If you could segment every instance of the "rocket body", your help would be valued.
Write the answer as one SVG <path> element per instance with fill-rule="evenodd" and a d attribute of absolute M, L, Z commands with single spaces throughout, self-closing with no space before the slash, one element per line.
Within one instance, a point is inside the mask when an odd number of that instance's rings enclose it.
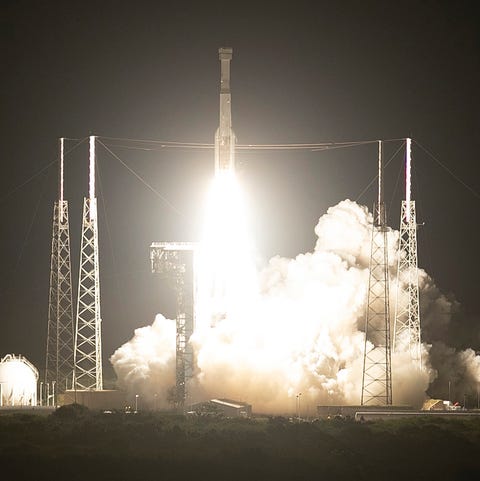
<path fill-rule="evenodd" d="M 235 145 L 235 135 L 232 129 L 231 104 L 230 77 L 230 62 L 232 58 L 232 48 L 219 48 L 219 57 L 221 64 L 220 104 L 219 126 L 215 135 L 215 176 L 222 172 L 234 172 L 235 163 L 234 159 Z"/>

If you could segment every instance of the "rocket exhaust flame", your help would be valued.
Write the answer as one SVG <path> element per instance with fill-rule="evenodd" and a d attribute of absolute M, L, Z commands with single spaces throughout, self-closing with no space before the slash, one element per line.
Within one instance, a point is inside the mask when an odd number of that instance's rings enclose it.
<path fill-rule="evenodd" d="M 246 297 L 251 298 L 256 283 L 255 278 L 255 271 L 251 253 L 251 243 L 247 234 L 247 230 L 244 199 L 237 178 L 232 171 L 218 172 L 213 180 L 207 201 L 204 233 L 197 259 L 197 277 L 198 281 L 197 310 L 197 324 L 213 326 L 244 302 Z"/>

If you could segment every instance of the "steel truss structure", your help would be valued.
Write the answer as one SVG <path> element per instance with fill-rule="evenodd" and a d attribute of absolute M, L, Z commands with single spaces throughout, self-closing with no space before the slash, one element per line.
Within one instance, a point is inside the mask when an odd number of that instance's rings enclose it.
<path fill-rule="evenodd" d="M 361 401 L 361 405 L 392 405 L 391 348 L 389 293 L 388 244 L 388 232 L 385 203 L 383 199 L 383 176 L 382 145 L 379 141 L 379 169 L 378 200 L 374 207 L 375 218 L 372 229 L 371 253 L 367 299 L 365 329 L 365 343 Z"/>
<path fill-rule="evenodd" d="M 71 272 L 68 201 L 60 200 L 54 202 L 51 260 L 48 317 L 46 356 L 45 381 L 46 386 L 52 386 L 52 392 L 63 392 L 71 385 L 74 362 L 74 347 L 73 306 Z"/>
<path fill-rule="evenodd" d="M 397 283 L 397 289 L 394 330 L 394 351 L 409 352 L 411 360 L 415 363 L 418 368 L 422 369 L 421 344 L 421 330 L 419 300 L 418 273 L 417 242 L 417 229 L 415 201 L 410 200 L 410 190 L 411 141 L 407 138 L 406 173 L 406 200 L 402 201 L 398 258 Z"/>
<path fill-rule="evenodd" d="M 187 386 L 188 380 L 192 378 L 194 369 L 194 359 L 192 346 L 188 343 L 193 332 L 195 323 L 195 285 L 194 258 L 196 245 L 192 243 L 166 243 L 154 243 L 150 246 L 151 272 L 162 274 L 172 281 L 176 294 L 176 382 L 174 395 L 172 400 L 179 411 L 184 411 L 188 395 Z"/>
<path fill-rule="evenodd" d="M 96 199 L 84 199 L 82 234 L 77 305 L 77 310 L 75 340 L 75 389 L 86 390 L 103 390 L 102 363 L 101 332 L 100 297 L 98 244 L 98 232 L 96 215 L 91 218 L 90 214 L 96 207 Z"/>
<path fill-rule="evenodd" d="M 85 390 L 103 390 L 103 385 L 100 299 L 99 264 L 98 241 L 97 206 L 94 187 L 94 169 L 95 157 L 94 152 L 95 138 L 90 136 L 90 197 L 84 199 L 78 292 L 75 338 L 74 365 L 74 389 Z"/>

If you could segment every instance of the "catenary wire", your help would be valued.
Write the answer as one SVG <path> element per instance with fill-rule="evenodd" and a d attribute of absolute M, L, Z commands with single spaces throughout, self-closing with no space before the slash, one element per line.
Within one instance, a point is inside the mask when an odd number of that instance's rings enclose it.
<path fill-rule="evenodd" d="M 0 199 L 0 204 L 7 200 L 13 194 L 35 179 L 40 175 L 47 170 L 53 165 L 58 162 L 59 158 L 58 155 L 56 158 L 43 167 L 38 171 L 27 179 L 18 185 Z M 65 152 L 65 156 L 69 154 L 85 141 L 88 138 L 84 137 L 86 138 L 80 139 L 64 138 L 67 140 L 77 140 L 80 141 L 71 148 Z"/>
<path fill-rule="evenodd" d="M 322 150 L 328 150 L 334 148 L 350 147 L 375 143 L 379 140 L 362 140 L 360 141 L 349 141 L 310 143 L 294 143 L 272 144 L 238 144 L 234 147 L 239 151 L 244 150 L 265 150 L 269 151 L 286 150 L 307 150 L 311 151 Z M 158 145 L 160 149 L 171 148 L 202 149 L 214 149 L 214 144 L 210 143 L 153 140 L 99 136 L 96 138 L 106 140 L 108 145 L 141 150 L 159 150 L 158 148 L 146 147 L 139 147 L 115 144 L 116 141 Z M 402 137 L 395 139 L 388 139 L 382 141 L 389 142 L 404 140 Z"/>
<path fill-rule="evenodd" d="M 116 154 L 110 149 L 101 141 L 97 139 L 98 143 L 101 145 L 117 160 L 133 175 L 150 190 L 157 196 L 167 205 L 178 214 L 183 218 L 187 217 L 166 198 L 137 173 Z"/>
<path fill-rule="evenodd" d="M 97 171 L 98 173 L 100 197 L 102 205 L 109 246 L 110 248 L 114 276 L 117 291 L 116 294 L 125 311 L 125 298 L 119 293 L 121 292 L 120 279 L 117 261 L 113 247 L 113 239 L 111 234 L 110 223 L 108 219 L 104 191 L 102 181 L 101 171 L 99 162 L 97 162 Z"/>
<path fill-rule="evenodd" d="M 18 269 L 20 264 L 32 230 L 40 208 L 41 203 L 45 195 L 46 187 L 51 174 L 50 170 L 45 176 L 43 183 L 41 187 L 39 196 L 37 201 L 35 207 L 34 211 L 28 226 L 17 258 L 11 274 L 11 280 L 10 285 L 13 286 L 14 282 L 14 277 Z M 8 290 L 7 287 L 1 294 L 5 294 Z"/>
<path fill-rule="evenodd" d="M 354 202 L 358 202 L 359 200 L 372 185 L 378 178 L 378 174 L 376 174 L 368 184 L 361 192 L 357 197 Z M 385 164 L 385 168 L 391 163 L 403 146 L 403 144 L 399 146 L 395 152 Z"/>
<path fill-rule="evenodd" d="M 436 162 L 452 176 L 456 180 L 472 193 L 472 194 L 478 198 L 480 198 L 480 193 L 478 192 L 472 187 L 465 182 L 458 176 L 453 172 L 431 152 L 426 148 L 419 143 L 418 141 L 414 140 L 415 143 L 429 156 Z"/>
<path fill-rule="evenodd" d="M 400 164 L 397 176 L 392 195 L 391 194 L 391 199 L 388 206 L 388 211 L 387 215 L 389 219 L 390 217 L 393 204 L 393 200 L 398 189 L 399 182 L 403 171 L 403 166 L 404 165 Z"/>

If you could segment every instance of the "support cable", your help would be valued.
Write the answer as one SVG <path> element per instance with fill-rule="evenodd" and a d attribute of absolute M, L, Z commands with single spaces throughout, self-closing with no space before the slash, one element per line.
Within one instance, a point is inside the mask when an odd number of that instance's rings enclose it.
<path fill-rule="evenodd" d="M 178 209 L 167 199 L 144 179 L 129 166 L 116 154 L 110 149 L 101 141 L 97 137 L 97 142 L 113 156 L 117 160 L 133 175 L 150 190 L 157 196 L 166 204 L 173 210 L 183 218 L 186 219 L 186 216 Z"/>
<path fill-rule="evenodd" d="M 214 150 L 214 144 L 210 143 L 151 140 L 126 138 L 105 137 L 101 136 L 100 138 L 109 141 L 113 141 L 113 143 L 108 142 L 109 145 L 127 149 L 152 151 L 156 151 L 168 148 L 203 149 Z M 295 143 L 273 144 L 237 144 L 236 149 L 242 151 L 265 150 L 269 151 L 284 150 L 297 150 L 320 151 L 341 148 L 345 148 L 362 145 L 366 145 L 379 142 L 376 140 L 363 140 L 361 141 L 326 142 L 316 143 Z M 149 144 L 154 144 L 159 146 L 159 148 L 132 146 L 114 143 L 116 141 Z M 398 139 L 387 139 L 382 142 L 390 142 L 404 140 L 402 137 Z"/>
<path fill-rule="evenodd" d="M 0 204 L 4 202 L 8 198 L 23 187 L 28 184 L 59 161 L 58 155 L 56 158 L 43 167 L 38 171 L 30 177 L 14 188 L 4 196 L 0 200 Z M 80 141 L 70 149 L 65 152 L 65 156 L 73 151 L 85 141 L 88 138 L 86 137 L 82 139 L 78 139 L 64 138 L 66 140 L 78 140 Z"/>
<path fill-rule="evenodd" d="M 110 250 L 113 267 L 115 282 L 117 286 L 117 294 L 119 299 L 121 299 L 121 303 L 124 304 L 124 298 L 120 294 L 120 282 L 118 272 L 118 267 L 114 250 L 110 226 L 108 219 L 105 199 L 102 181 L 101 176 L 101 171 L 100 166 L 97 160 L 97 169 L 99 184 L 99 196 L 101 200 L 103 213 L 105 219 L 105 223 L 106 229 Z"/>
<path fill-rule="evenodd" d="M 368 184 L 361 192 L 357 197 L 354 202 L 358 202 L 362 196 L 366 193 L 371 186 L 376 182 L 378 178 L 378 174 L 376 174 L 371 180 Z M 403 147 L 403 143 L 395 152 L 385 164 L 384 167 L 385 168 L 390 164 Z M 378 144 L 378 141 L 375 142 Z"/>
<path fill-rule="evenodd" d="M 423 237 L 424 241 L 423 246 L 425 246 L 426 262 L 425 269 L 434 280 L 436 278 L 435 271 L 435 265 L 432 260 L 431 245 L 429 234 L 429 229 L 422 229 L 422 233 L 421 240 Z M 421 185 L 421 183 L 419 180 L 419 176 L 422 168 L 421 163 L 415 162 L 415 167 L 412 171 L 413 175 L 413 179 L 417 188 L 415 189 L 416 195 L 416 202 L 419 208 L 418 211 L 419 214 L 425 212 L 424 206 L 425 204 L 423 200 L 423 190 L 417 187 Z"/>
<path fill-rule="evenodd" d="M 391 196 L 390 202 L 388 206 L 388 218 L 390 218 L 391 210 L 392 208 L 395 195 L 398 189 L 399 182 L 403 171 L 403 168 L 401 164 L 399 167 L 397 176 L 392 195 Z"/>
<path fill-rule="evenodd" d="M 255 152 L 262 151 L 268 152 L 273 151 L 277 152 L 282 151 L 296 151 L 319 152 L 334 150 L 372 144 L 373 142 L 367 141 L 369 142 L 363 142 L 339 144 L 330 144 L 326 145 L 320 144 L 306 144 L 303 146 L 296 144 L 264 146 L 254 145 L 236 145 L 237 154 L 242 155 L 251 154 Z M 109 146 L 130 150 L 135 150 L 157 152 L 170 148 L 175 148 L 182 152 L 186 152 L 190 150 L 213 150 L 215 145 L 211 144 L 204 146 L 182 145 L 173 145 L 163 144 L 160 146 L 155 148 L 111 143 L 106 142 Z"/>
<path fill-rule="evenodd" d="M 11 274 L 11 278 L 10 287 L 13 286 L 13 279 L 16 273 L 21 261 L 26 246 L 39 211 L 40 205 L 44 197 L 46 188 L 51 171 L 44 177 L 44 182 L 41 188 L 40 194 L 33 213 L 32 217 L 30 221 L 23 241 L 16 261 L 13 270 Z M 1 295 L 8 291 L 8 286 L 0 294 Z M 50 168 L 51 166 L 54 164 L 50 164 Z M 42 170 L 45 171 L 45 169 Z"/>
<path fill-rule="evenodd" d="M 13 275 L 15 274 L 22 258 L 24 250 L 29 238 L 39 210 L 41 202 L 42 202 L 51 172 L 51 170 L 45 177 L 35 209 L 27 230 L 25 237 L 20 250 L 19 256 L 16 263 L 13 271 Z"/>
<path fill-rule="evenodd" d="M 465 182 L 458 176 L 452 171 L 431 152 L 426 148 L 421 145 L 418 141 L 414 140 L 417 145 L 428 155 L 436 162 L 445 170 L 456 180 L 472 193 L 472 194 L 478 198 L 480 198 L 480 193 L 478 192 L 472 187 Z"/>

